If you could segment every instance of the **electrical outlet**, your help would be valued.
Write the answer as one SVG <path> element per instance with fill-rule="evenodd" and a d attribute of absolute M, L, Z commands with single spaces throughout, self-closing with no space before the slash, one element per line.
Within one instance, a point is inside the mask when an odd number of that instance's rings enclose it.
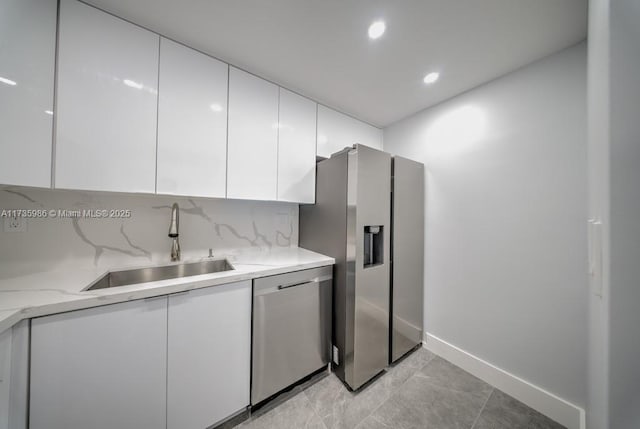
<path fill-rule="evenodd" d="M 4 219 L 4 232 L 26 232 L 27 223 L 26 218 L 20 217 L 8 217 Z"/>
<path fill-rule="evenodd" d="M 285 230 L 289 228 L 290 224 L 290 217 L 289 213 L 277 213 L 276 222 L 276 228 L 278 229 Z"/>

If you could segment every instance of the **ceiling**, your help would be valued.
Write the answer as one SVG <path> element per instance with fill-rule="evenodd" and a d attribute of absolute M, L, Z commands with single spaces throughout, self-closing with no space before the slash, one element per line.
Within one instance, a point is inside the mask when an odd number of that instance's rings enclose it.
<path fill-rule="evenodd" d="M 274 0 L 85 0 L 101 8 L 312 98 L 328 106 L 380 127 L 386 126 L 415 112 L 438 103 L 545 56 L 577 43 L 586 37 L 588 0 Z M 377 19 L 386 21 L 387 31 L 380 39 L 370 40 L 367 35 L 368 26 Z M 422 80 L 429 71 L 439 71 L 440 79 L 432 85 L 425 85 Z"/>

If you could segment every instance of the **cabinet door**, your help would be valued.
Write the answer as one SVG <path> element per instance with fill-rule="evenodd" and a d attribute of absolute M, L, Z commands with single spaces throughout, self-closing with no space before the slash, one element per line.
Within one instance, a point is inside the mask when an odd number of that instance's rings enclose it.
<path fill-rule="evenodd" d="M 280 87 L 279 112 L 278 160 L 278 200 L 302 203 L 315 203 L 316 130 L 317 103 Z"/>
<path fill-rule="evenodd" d="M 39 187 L 51 187 L 52 124 L 57 2 L 53 0 L 0 0 L 0 147 L 2 151 L 0 158 L 0 183 Z"/>
<path fill-rule="evenodd" d="M 334 153 L 357 143 L 382 150 L 383 146 L 383 134 L 382 130 L 321 105 L 318 105 L 318 114 L 317 149 L 317 155 L 326 158 L 330 157 Z"/>
<path fill-rule="evenodd" d="M 9 408 L 11 377 L 11 354 L 12 330 L 7 328 L 4 332 L 0 332 L 0 429 L 8 429 L 10 406 Z"/>
<path fill-rule="evenodd" d="M 11 328 L 11 367 L 9 393 L 8 427 L 11 429 L 27 429 L 28 408 L 29 352 L 30 331 L 29 320 L 22 320 Z"/>
<path fill-rule="evenodd" d="M 30 394 L 30 429 L 59 429 L 80 428 L 103 429 L 158 429 L 166 426 L 166 357 L 167 335 L 167 297 L 128 302 L 33 319 L 32 324 Z"/>
<path fill-rule="evenodd" d="M 278 106 L 278 86 L 238 69 L 230 67 L 229 84 L 229 112 L 227 180 L 227 198 L 262 200 L 277 200 Z"/>
<path fill-rule="evenodd" d="M 159 36 L 111 15 L 75 0 L 62 0 L 60 7 L 56 143 L 55 188 L 62 188 L 127 192 L 155 193 L 157 95 Z"/>
<path fill-rule="evenodd" d="M 160 52 L 158 131 L 157 176 L 157 193 L 164 194 L 224 198 L 226 190 L 226 161 L 228 65 L 189 48 L 166 39 L 162 37 Z"/>
<path fill-rule="evenodd" d="M 168 346 L 168 381 L 167 428 L 172 429 L 199 429 L 210 426 L 249 406 L 250 378 L 251 298 L 251 281 L 244 281 L 226 285 L 211 287 L 169 297 Z"/>

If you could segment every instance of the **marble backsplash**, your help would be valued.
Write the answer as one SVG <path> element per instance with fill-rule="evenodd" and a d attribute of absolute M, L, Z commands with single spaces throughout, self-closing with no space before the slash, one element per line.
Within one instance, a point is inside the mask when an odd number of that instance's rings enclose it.
<path fill-rule="evenodd" d="M 180 207 L 180 241 L 183 260 L 197 259 L 208 255 L 208 249 L 212 248 L 215 256 L 221 256 L 238 248 L 251 247 L 264 250 L 298 245 L 298 205 L 290 203 L 213 199 L 41 189 L 14 187 L 0 187 L 0 214 L 5 210 L 41 210 L 40 217 L 26 219 L 26 232 L 7 232 L 4 224 L 7 218 L 0 221 L 0 279 L 32 273 L 63 269 L 96 267 L 100 269 L 168 263 L 172 240 L 168 236 L 171 206 L 176 201 Z M 93 218 L 89 215 L 103 214 L 97 210 L 113 211 L 126 217 Z"/>

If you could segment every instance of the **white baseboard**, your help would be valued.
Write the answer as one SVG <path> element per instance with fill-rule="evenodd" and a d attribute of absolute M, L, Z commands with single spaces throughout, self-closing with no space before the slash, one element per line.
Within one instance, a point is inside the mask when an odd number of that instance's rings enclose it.
<path fill-rule="evenodd" d="M 570 429 L 586 429 L 585 418 L 585 411 L 581 408 L 549 392 L 495 366 L 427 332 L 426 339 L 423 343 L 424 347 L 443 358 L 522 402 L 532 408 L 556 421 Z"/>

